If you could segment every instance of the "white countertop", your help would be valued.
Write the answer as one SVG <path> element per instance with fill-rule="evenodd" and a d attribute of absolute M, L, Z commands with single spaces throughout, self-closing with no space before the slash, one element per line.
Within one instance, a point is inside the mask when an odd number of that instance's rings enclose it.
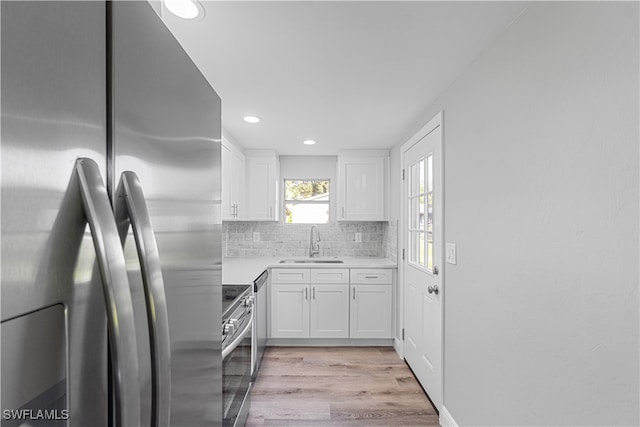
<path fill-rule="evenodd" d="M 396 268 L 397 264 L 386 258 L 364 257 L 337 257 L 319 258 L 319 260 L 326 259 L 330 260 L 336 258 L 344 261 L 344 263 L 310 263 L 306 264 L 296 263 L 279 263 L 284 259 L 299 259 L 294 257 L 227 257 L 223 259 L 222 274 L 222 284 L 251 284 L 265 269 L 274 267 L 281 268 Z"/>

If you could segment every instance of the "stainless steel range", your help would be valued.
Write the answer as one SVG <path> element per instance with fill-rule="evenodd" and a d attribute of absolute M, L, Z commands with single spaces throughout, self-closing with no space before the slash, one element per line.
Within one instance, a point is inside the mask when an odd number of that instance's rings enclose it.
<path fill-rule="evenodd" d="M 250 402 L 250 392 L 252 384 L 252 335 L 254 298 L 252 285 L 225 285 L 222 292 L 223 308 L 222 335 L 223 383 L 223 426 L 244 426 L 248 417 Z"/>

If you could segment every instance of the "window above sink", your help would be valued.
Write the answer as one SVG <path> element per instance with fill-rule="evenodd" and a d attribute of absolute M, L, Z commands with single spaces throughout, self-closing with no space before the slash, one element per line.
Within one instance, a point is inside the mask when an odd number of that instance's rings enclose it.
<path fill-rule="evenodd" d="M 330 179 L 284 179 L 284 216 L 286 224 L 325 224 L 329 222 L 330 200 Z"/>

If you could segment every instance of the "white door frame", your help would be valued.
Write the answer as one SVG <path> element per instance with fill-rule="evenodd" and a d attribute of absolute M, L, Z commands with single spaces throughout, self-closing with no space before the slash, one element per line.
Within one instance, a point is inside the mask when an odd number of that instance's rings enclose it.
<path fill-rule="evenodd" d="M 445 363 L 444 354 L 444 303 L 446 294 L 445 279 L 445 264 L 444 213 L 445 193 L 444 170 L 444 136 L 443 119 L 444 111 L 440 111 L 425 125 L 402 145 L 400 149 L 400 172 L 404 169 L 406 151 L 429 134 L 440 125 L 441 130 L 440 149 L 441 156 L 436 161 L 438 165 L 439 173 L 437 177 L 442 184 L 442 202 L 436 208 L 436 212 L 442 220 L 441 224 L 442 232 L 441 246 L 440 249 L 443 261 L 439 273 L 441 284 L 441 340 L 440 344 L 441 352 L 441 394 L 444 408 L 444 367 Z M 398 259 L 398 279 L 400 291 L 398 308 L 400 312 L 398 318 L 401 323 L 401 331 L 405 326 L 405 306 L 405 271 L 402 250 L 408 257 L 407 249 L 407 238 L 406 227 L 408 226 L 406 201 L 407 195 L 406 179 L 402 179 L 401 184 L 401 192 L 400 215 L 398 229 L 399 254 Z M 400 345 L 395 347 L 399 352 L 400 357 L 404 359 L 404 340 L 400 340 Z"/>

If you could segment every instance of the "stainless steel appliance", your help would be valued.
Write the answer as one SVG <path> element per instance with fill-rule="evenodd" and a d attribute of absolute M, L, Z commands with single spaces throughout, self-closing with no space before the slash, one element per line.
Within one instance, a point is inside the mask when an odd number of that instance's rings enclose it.
<path fill-rule="evenodd" d="M 248 285 L 224 285 L 223 290 L 223 304 L 224 310 L 222 326 L 223 389 L 223 425 L 231 427 L 236 426 L 244 426 L 249 415 L 250 399 L 250 394 L 252 383 L 252 345 L 253 313 L 253 287 Z"/>
<path fill-rule="evenodd" d="M 14 419 L 3 419 L 3 425 L 22 425 L 37 409 L 49 410 L 54 425 L 82 426 L 137 425 L 151 426 L 222 425 L 222 371 L 220 330 L 213 326 L 221 323 L 220 99 L 147 2 L 43 2 L 1 1 L 1 124 L 2 200 L 1 257 L 2 409 L 16 410 Z"/>
<path fill-rule="evenodd" d="M 254 316 L 253 339 L 253 356 L 252 358 L 253 372 L 252 376 L 255 381 L 265 350 L 267 339 L 267 292 L 268 270 L 265 270 L 254 282 Z"/>

